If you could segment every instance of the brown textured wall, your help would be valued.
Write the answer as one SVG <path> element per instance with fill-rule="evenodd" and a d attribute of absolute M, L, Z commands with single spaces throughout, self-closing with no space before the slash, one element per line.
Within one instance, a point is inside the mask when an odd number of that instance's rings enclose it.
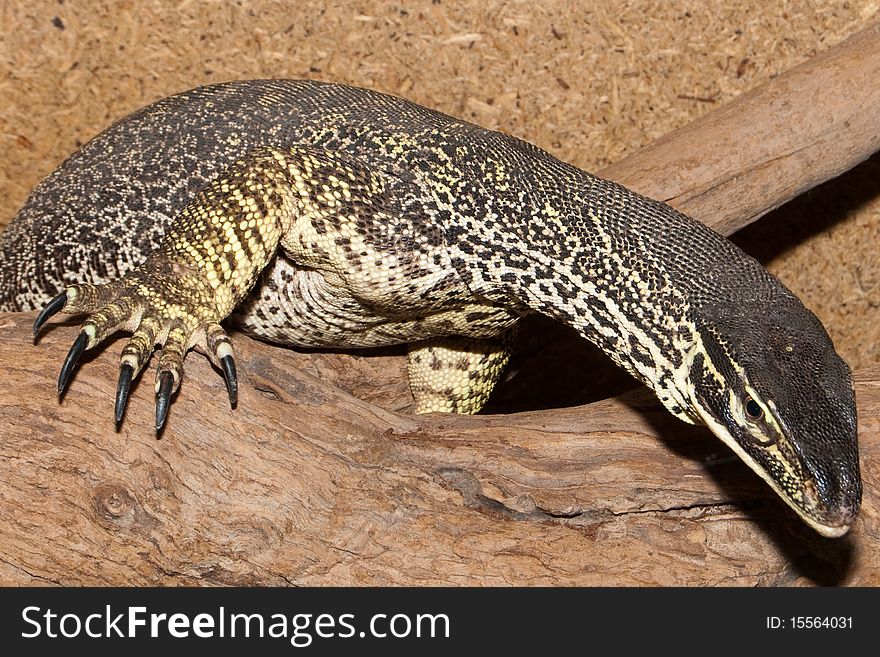
<path fill-rule="evenodd" d="M 308 77 L 374 87 L 521 136 L 584 168 L 595 170 L 788 68 L 880 18 L 880 0 L 768 2 L 762 0 L 577 2 L 571 0 L 525 1 L 327 2 L 108 2 L 4 0 L 0 12 L 0 225 L 7 223 L 31 188 L 71 151 L 116 118 L 159 97 L 203 83 L 247 77 Z M 880 308 L 880 162 L 876 157 L 848 175 L 805 196 L 748 229 L 736 239 L 792 287 L 825 322 L 845 357 L 857 368 L 879 360 Z"/>

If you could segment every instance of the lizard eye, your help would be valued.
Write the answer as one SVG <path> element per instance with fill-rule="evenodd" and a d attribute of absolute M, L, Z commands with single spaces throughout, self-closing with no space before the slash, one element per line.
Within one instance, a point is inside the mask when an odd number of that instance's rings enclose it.
<path fill-rule="evenodd" d="M 762 408 L 755 400 L 750 397 L 747 397 L 744 404 L 745 412 L 749 419 L 756 420 L 761 418 L 764 413 Z"/>

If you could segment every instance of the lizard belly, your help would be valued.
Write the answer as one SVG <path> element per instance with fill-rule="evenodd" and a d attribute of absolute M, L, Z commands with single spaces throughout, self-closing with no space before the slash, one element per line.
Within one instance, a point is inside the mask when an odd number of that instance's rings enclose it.
<path fill-rule="evenodd" d="M 257 288 L 236 310 L 232 318 L 235 325 L 255 337 L 285 345 L 313 348 L 348 347 L 352 348 L 385 346 L 419 341 L 437 337 L 458 335 L 475 338 L 489 338 L 499 335 L 512 326 L 521 316 L 518 312 L 477 301 L 453 303 L 438 307 L 435 299 L 421 295 L 399 300 L 399 305 L 392 310 L 376 306 L 355 297 L 345 286 L 335 283 L 332 277 L 318 270 L 298 267 L 285 257 L 278 257 L 268 268 Z"/>

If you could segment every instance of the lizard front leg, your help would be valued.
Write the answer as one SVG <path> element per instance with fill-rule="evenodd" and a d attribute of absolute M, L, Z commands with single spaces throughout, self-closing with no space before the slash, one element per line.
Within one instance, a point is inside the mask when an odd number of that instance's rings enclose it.
<path fill-rule="evenodd" d="M 116 404 L 116 422 L 122 420 L 131 382 L 140 373 L 157 344 L 163 348 L 156 372 L 156 430 L 164 425 L 171 396 L 180 385 L 185 355 L 192 346 L 200 346 L 225 375 L 231 403 L 235 406 L 237 385 L 231 341 L 219 324 L 247 294 L 295 221 L 310 221 L 320 215 L 338 211 L 339 199 L 350 198 L 352 189 L 370 182 L 368 172 L 320 149 L 298 146 L 284 149 L 266 148 L 254 151 L 219 176 L 180 213 L 155 253 L 129 274 L 107 285 L 82 284 L 70 286 L 43 309 L 34 325 L 35 335 L 49 317 L 57 312 L 89 314 L 62 367 L 58 382 L 59 395 L 64 391 L 81 354 L 120 329 L 134 332 L 122 352 Z"/>

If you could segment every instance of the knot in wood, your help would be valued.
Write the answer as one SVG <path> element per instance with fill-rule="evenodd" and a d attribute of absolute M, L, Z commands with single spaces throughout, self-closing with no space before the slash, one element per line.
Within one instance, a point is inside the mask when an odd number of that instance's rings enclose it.
<path fill-rule="evenodd" d="M 94 498 L 95 509 L 98 515 L 108 520 L 118 521 L 126 517 L 133 519 L 136 503 L 130 492 L 122 486 L 114 484 L 102 484 L 95 487 Z"/>

